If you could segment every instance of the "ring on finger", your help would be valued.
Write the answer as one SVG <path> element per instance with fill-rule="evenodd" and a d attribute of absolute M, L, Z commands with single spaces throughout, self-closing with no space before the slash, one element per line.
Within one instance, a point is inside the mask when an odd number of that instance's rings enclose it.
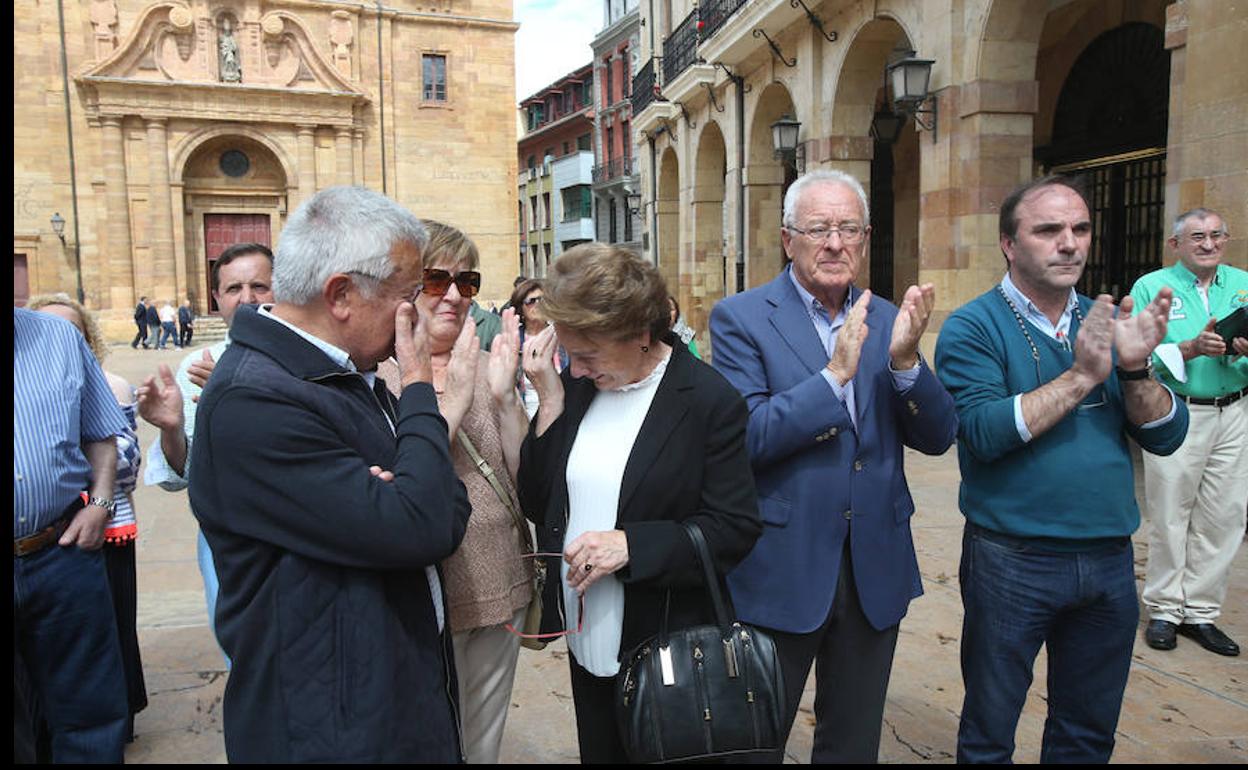
<path fill-rule="evenodd" d="M 587 574 L 593 570 L 593 565 L 588 563 L 584 565 L 584 570 Z"/>

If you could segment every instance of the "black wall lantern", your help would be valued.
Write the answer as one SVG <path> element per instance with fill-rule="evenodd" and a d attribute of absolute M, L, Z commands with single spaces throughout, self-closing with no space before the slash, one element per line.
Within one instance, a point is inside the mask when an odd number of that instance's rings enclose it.
<path fill-rule="evenodd" d="M 774 157 L 792 167 L 800 174 L 804 172 L 804 153 L 799 153 L 800 149 L 798 139 L 801 123 L 789 115 L 784 114 L 771 125 L 773 136 Z"/>
<path fill-rule="evenodd" d="M 895 111 L 913 117 L 920 127 L 932 132 L 933 142 L 937 139 L 937 104 L 935 96 L 929 92 L 930 76 L 934 60 L 916 58 L 914 50 L 899 50 L 894 60 L 885 67 L 886 80 L 892 91 L 892 106 Z M 924 109 L 923 105 L 930 101 L 930 109 Z M 928 116 L 927 121 L 921 116 Z"/>

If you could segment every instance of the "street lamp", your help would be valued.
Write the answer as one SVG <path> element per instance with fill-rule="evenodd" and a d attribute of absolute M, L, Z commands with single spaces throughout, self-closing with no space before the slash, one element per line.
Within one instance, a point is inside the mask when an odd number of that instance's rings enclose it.
<path fill-rule="evenodd" d="M 626 195 L 626 204 L 629 214 L 634 217 L 639 215 L 642 203 L 642 195 L 638 192 L 628 192 Z"/>
<path fill-rule="evenodd" d="M 61 241 L 63 245 L 66 245 L 66 240 L 64 236 L 64 231 L 66 220 L 57 211 L 51 218 L 50 222 L 53 232 Z"/>
<path fill-rule="evenodd" d="M 77 299 L 80 304 L 84 303 L 85 297 L 82 282 L 81 258 L 79 245 L 76 240 L 74 248 L 76 269 L 77 287 Z M 55 212 L 50 220 L 51 228 L 62 244 L 66 249 L 68 246 L 64 233 L 66 221 L 58 212 Z"/>
<path fill-rule="evenodd" d="M 887 144 L 894 144 L 898 139 L 906 119 L 905 115 L 893 111 L 885 104 L 873 114 L 871 126 L 871 134 L 877 141 Z"/>
<path fill-rule="evenodd" d="M 885 67 L 886 79 L 891 82 L 894 108 L 899 112 L 912 116 L 921 128 L 931 131 L 935 143 L 937 134 L 937 103 L 934 95 L 929 92 L 930 75 L 934 60 L 919 59 L 913 50 L 900 50 L 896 59 Z M 931 109 L 922 109 L 922 105 L 930 100 Z M 930 121 L 925 121 L 920 115 L 930 115 Z"/>
<path fill-rule="evenodd" d="M 803 172 L 804 158 L 798 158 L 798 139 L 801 123 L 789 115 L 784 114 L 771 125 L 773 136 L 774 157 L 795 169 L 799 174 Z"/>

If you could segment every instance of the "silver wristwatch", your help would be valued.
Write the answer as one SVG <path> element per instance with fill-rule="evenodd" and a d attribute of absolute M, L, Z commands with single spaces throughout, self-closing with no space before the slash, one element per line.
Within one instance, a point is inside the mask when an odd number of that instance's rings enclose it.
<path fill-rule="evenodd" d="M 116 502 L 111 499 L 96 497 L 93 496 L 88 498 L 87 505 L 99 506 L 108 512 L 109 518 L 111 520 L 115 514 Z"/>

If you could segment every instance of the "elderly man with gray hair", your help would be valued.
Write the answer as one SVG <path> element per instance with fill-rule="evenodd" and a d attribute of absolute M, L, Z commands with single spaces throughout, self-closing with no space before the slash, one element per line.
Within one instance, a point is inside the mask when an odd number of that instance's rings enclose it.
<path fill-rule="evenodd" d="M 710 317 L 715 367 L 743 394 L 749 410 L 747 437 L 765 530 L 752 551 L 727 577 L 739 618 L 772 631 L 786 686 L 786 731 L 795 719 L 812 663 L 815 667 L 815 730 L 811 763 L 875 763 L 878 755 L 884 704 L 899 627 L 910 601 L 923 592 L 909 524 L 915 509 L 904 475 L 904 446 L 938 456 L 953 443 L 957 425 L 952 399 L 919 354 L 919 344 L 935 303 L 933 285 L 908 286 L 899 307 L 855 285 L 871 233 L 867 197 L 858 180 L 840 171 L 816 170 L 798 179 L 786 192 L 780 241 L 791 263 L 771 282 L 719 302 Z M 784 761 L 780 751 L 770 761 Z"/>
<path fill-rule="evenodd" d="M 420 289 L 426 230 L 418 219 L 388 198 L 362 188 L 334 187 L 314 195 L 290 217 L 277 248 L 273 278 L 275 305 L 238 309 L 230 332 L 233 343 L 217 364 L 200 400 L 192 455 L 191 504 L 215 557 L 221 588 L 216 616 L 219 641 L 234 663 L 223 700 L 226 754 L 231 762 L 461 762 L 454 669 L 438 564 L 456 550 L 471 511 L 450 459 L 447 428 L 435 399 L 425 327 L 410 301 Z M 393 355 L 398 361 L 402 390 L 396 401 L 375 375 L 376 363 Z"/>
<path fill-rule="evenodd" d="M 1167 287 L 1174 293 L 1165 337 L 1152 354 L 1157 378 L 1188 404 L 1190 423 L 1184 443 L 1168 458 L 1144 450 L 1143 457 L 1147 514 L 1152 526 L 1142 600 L 1150 619 L 1144 637 L 1150 648 L 1174 650 L 1180 633 L 1217 655 L 1239 656 L 1240 646 L 1215 625 L 1226 596 L 1231 568 L 1245 530 L 1245 502 L 1248 498 L 1248 352 L 1248 341 L 1242 327 L 1225 338 L 1217 329 L 1219 320 L 1248 312 L 1248 272 L 1223 262 L 1229 231 L 1222 217 L 1215 211 L 1199 208 L 1178 215 L 1168 244 L 1176 258 L 1174 264 L 1141 276 L 1131 291 L 1137 313 Z"/>

